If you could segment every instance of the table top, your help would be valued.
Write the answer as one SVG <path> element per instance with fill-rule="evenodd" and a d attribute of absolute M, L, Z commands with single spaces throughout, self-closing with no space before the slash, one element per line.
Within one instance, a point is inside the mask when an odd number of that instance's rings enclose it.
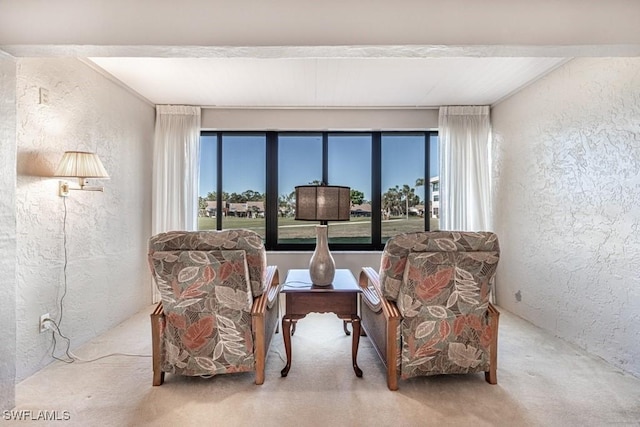
<path fill-rule="evenodd" d="M 312 284 L 308 269 L 291 269 L 288 272 L 281 291 L 285 293 L 292 292 L 359 292 L 360 288 L 355 278 L 349 269 L 336 269 L 335 276 L 332 285 L 326 286 L 316 286 Z"/>

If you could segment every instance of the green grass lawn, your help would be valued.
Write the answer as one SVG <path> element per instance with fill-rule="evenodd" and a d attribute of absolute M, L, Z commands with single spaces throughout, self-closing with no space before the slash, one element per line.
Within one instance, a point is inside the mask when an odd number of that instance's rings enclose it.
<path fill-rule="evenodd" d="M 329 235 L 331 241 L 346 240 L 357 243 L 368 243 L 370 239 L 370 218 L 360 217 L 353 217 L 347 222 L 333 222 L 329 224 L 330 230 Z M 315 241 L 315 226 L 319 224 L 315 222 L 299 221 L 292 218 L 278 218 L 278 234 L 280 242 L 288 242 Z M 382 222 L 382 239 L 404 232 L 422 231 L 424 222 L 423 218 L 415 217 L 398 217 Z M 223 229 L 241 228 L 253 230 L 265 237 L 265 218 L 239 218 L 230 216 L 223 219 Z M 203 230 L 215 229 L 215 218 L 198 217 L 198 229 Z M 431 219 L 431 229 L 438 229 L 437 219 Z"/>

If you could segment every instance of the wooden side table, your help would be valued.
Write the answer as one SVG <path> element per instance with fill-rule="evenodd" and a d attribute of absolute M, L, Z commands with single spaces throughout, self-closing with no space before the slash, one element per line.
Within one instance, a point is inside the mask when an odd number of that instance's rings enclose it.
<path fill-rule="evenodd" d="M 337 269 L 334 280 L 332 285 L 323 287 L 312 286 L 308 269 L 293 269 L 288 272 L 282 291 L 285 295 L 286 314 L 282 318 L 283 335 L 287 361 L 285 368 L 281 372 L 282 377 L 286 377 L 290 369 L 292 360 L 291 343 L 291 324 L 295 325 L 297 321 L 303 318 L 308 314 L 313 312 L 322 313 L 332 312 L 345 322 L 352 322 L 352 362 L 354 371 L 357 377 L 362 377 L 362 371 L 357 364 L 357 356 L 360 334 L 360 319 L 358 315 L 358 304 L 357 299 L 360 288 L 355 278 L 348 269 Z M 348 336 L 348 331 L 345 323 L 345 332 Z"/>

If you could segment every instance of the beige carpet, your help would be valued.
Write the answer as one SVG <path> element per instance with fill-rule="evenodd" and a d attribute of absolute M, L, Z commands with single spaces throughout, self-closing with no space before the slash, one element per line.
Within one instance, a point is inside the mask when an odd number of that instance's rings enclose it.
<path fill-rule="evenodd" d="M 400 390 L 392 393 L 386 387 L 384 370 L 367 338 L 361 338 L 358 361 L 365 374 L 362 379 L 354 375 L 350 361 L 351 338 L 343 334 L 341 321 L 331 314 L 314 314 L 299 322 L 297 331 L 292 339 L 293 361 L 288 377 L 280 377 L 284 354 L 281 334 L 276 335 L 267 361 L 266 382 L 256 387 L 252 373 L 224 375 L 208 379 L 179 377 L 167 374 L 165 384 L 159 387 L 151 387 L 151 362 L 149 358 L 116 356 L 89 363 L 54 363 L 17 385 L 17 410 L 68 411 L 69 421 L 33 422 L 0 420 L 0 425 L 129 426 L 612 426 L 640 426 L 640 379 L 626 374 L 545 333 L 503 310 L 499 338 L 498 386 L 489 385 L 482 374 L 420 378 L 400 382 Z M 79 357 L 90 358 L 113 352 L 150 353 L 149 307 L 111 331 L 75 352 Z"/>

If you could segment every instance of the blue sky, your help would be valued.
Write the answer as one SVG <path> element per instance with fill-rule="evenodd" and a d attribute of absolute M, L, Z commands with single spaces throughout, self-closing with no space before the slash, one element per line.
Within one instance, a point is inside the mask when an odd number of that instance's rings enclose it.
<path fill-rule="evenodd" d="M 265 139 L 263 135 L 225 135 L 223 149 L 224 163 L 223 177 L 224 191 L 228 193 L 241 193 L 247 190 L 265 192 Z M 329 184 L 347 186 L 365 193 L 365 199 L 370 200 L 371 164 L 370 136 L 353 134 L 331 134 L 329 138 Z M 321 135 L 288 135 L 280 137 L 279 148 L 279 191 L 281 195 L 290 193 L 296 185 L 307 184 L 315 180 L 320 180 L 322 175 L 321 162 Z M 413 187 L 423 167 L 424 151 L 421 137 L 406 135 L 393 135 L 385 134 L 382 140 L 382 188 L 384 192 L 392 186 L 407 184 Z M 200 195 L 204 196 L 215 189 L 216 136 L 203 136 L 201 140 L 201 152 Z M 437 154 L 434 150 L 437 145 L 437 138 L 432 141 L 431 166 L 431 176 L 438 176 Z M 422 200 L 424 194 L 419 189 Z"/>

